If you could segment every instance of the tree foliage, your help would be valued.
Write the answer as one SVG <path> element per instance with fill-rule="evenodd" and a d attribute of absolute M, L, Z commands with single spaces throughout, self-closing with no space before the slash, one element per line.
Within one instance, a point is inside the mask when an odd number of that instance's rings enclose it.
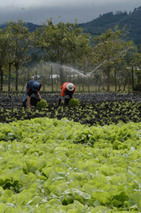
<path fill-rule="evenodd" d="M 48 20 L 47 24 L 44 24 L 42 28 L 38 28 L 35 32 L 35 45 L 39 48 L 41 48 L 45 55 L 45 60 L 55 62 L 62 64 L 70 63 L 74 63 L 83 57 L 84 54 L 88 54 L 89 53 L 90 45 L 90 40 L 88 35 L 86 35 L 82 34 L 82 32 L 81 28 L 79 28 L 77 23 L 73 24 L 69 23 L 64 24 L 63 22 L 58 23 L 57 25 L 53 24 L 52 19 Z"/>
<path fill-rule="evenodd" d="M 1 85 L 1 89 L 2 91 L 3 79 L 3 70 L 8 69 L 9 76 L 8 79 L 8 90 L 10 91 L 11 68 L 16 70 L 15 74 L 16 78 L 15 85 L 15 90 L 18 91 L 18 80 L 19 68 L 25 65 L 27 67 L 34 64 L 36 59 L 38 61 L 57 63 L 60 67 L 60 83 L 64 82 L 62 65 L 72 66 L 82 71 L 84 75 L 90 76 L 93 72 L 95 81 L 99 81 L 101 85 L 101 79 L 103 78 L 107 86 L 107 91 L 110 91 L 111 78 L 113 81 L 113 74 L 115 79 L 115 84 L 122 76 L 125 81 L 128 77 L 128 69 L 125 67 L 140 67 L 140 54 L 137 48 L 134 46 L 132 41 L 127 41 L 127 33 L 125 28 L 120 29 L 116 26 L 113 30 L 110 29 L 98 36 L 93 41 L 89 34 L 85 34 L 76 22 L 74 24 L 61 22 L 55 25 L 51 18 L 43 26 L 39 27 L 31 33 L 26 25 L 20 19 L 16 24 L 12 21 L 2 30 L 0 30 L 0 63 Z M 134 80 L 132 74 L 132 86 Z M 118 15 L 124 15 L 119 13 Z M 95 69 L 91 71 L 93 67 Z M 96 69 L 97 73 L 94 73 Z"/>
<path fill-rule="evenodd" d="M 27 27 L 22 24 L 24 23 L 20 20 L 16 23 L 12 21 L 9 24 L 5 29 L 5 33 L 11 36 L 9 36 L 8 46 L 9 44 L 8 58 L 8 62 L 14 65 L 16 70 L 16 81 L 15 86 L 17 92 L 18 89 L 18 71 L 21 65 L 25 63 L 25 62 L 29 60 L 29 55 L 27 55 L 27 52 L 29 48 L 30 41 L 30 37 L 29 32 Z"/>
<path fill-rule="evenodd" d="M 126 36 L 124 29 L 120 30 L 119 30 L 117 26 L 114 29 L 114 30 L 109 29 L 107 32 L 102 34 L 94 39 L 95 46 L 94 47 L 95 56 L 99 64 L 100 62 L 106 75 L 107 81 L 107 91 L 109 91 L 110 87 L 110 74 L 112 69 L 115 65 L 115 63 L 120 63 L 120 62 L 122 59 L 127 53 L 129 49 L 133 47 L 133 46 L 132 42 L 128 42 L 124 40 L 124 36 Z"/>

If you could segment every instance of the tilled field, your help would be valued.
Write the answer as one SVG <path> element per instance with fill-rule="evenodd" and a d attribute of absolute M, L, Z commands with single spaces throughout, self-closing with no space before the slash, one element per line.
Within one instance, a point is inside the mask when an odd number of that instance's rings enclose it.
<path fill-rule="evenodd" d="M 83 124 L 94 125 L 102 125 L 121 122 L 125 122 L 126 123 L 130 121 L 137 122 L 141 121 L 141 94 L 113 94 L 115 93 L 109 94 L 105 93 L 101 94 L 75 94 L 75 98 L 80 99 L 80 104 L 78 107 L 58 106 L 58 102 L 59 94 L 55 94 L 41 93 L 42 98 L 46 100 L 48 104 L 47 108 L 40 110 L 34 107 L 30 109 L 25 110 L 22 106 L 22 100 L 23 94 L 16 95 L 11 93 L 10 95 L 6 94 L 0 94 L 0 122 L 4 123 L 13 121 L 29 119 L 37 117 L 46 117 L 60 119 L 66 117 L 70 120 L 74 120 Z"/>

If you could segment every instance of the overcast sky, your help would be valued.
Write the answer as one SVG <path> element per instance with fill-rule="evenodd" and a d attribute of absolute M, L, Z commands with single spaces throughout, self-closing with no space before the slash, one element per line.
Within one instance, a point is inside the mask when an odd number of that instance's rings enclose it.
<path fill-rule="evenodd" d="M 113 11 L 113 12 L 120 11 L 127 11 L 127 12 L 131 11 L 131 12 L 136 8 L 140 6 L 141 6 L 141 0 L 20 0 L 0 0 L 0 24 L 2 24 L 10 21 L 11 20 L 17 21 L 17 20 L 21 19 L 25 22 L 31 22 L 35 24 L 42 24 L 48 20 L 46 19 L 53 18 L 54 23 L 57 23 L 59 21 L 66 22 L 64 23 L 69 22 L 73 23 L 76 18 L 78 23 L 85 23 L 94 19 L 105 13 Z"/>

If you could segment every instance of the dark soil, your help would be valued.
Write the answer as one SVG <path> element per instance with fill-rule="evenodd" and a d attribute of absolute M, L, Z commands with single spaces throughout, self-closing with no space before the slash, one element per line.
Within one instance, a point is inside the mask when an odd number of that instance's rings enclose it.
<path fill-rule="evenodd" d="M 121 121 L 126 123 L 130 121 L 137 122 L 141 122 L 141 94 L 113 94 L 115 93 L 107 94 L 79 94 L 75 94 L 75 98 L 80 99 L 80 104 L 78 107 L 58 106 L 59 94 L 53 94 L 41 93 L 42 98 L 46 100 L 48 104 L 47 108 L 40 110 L 34 107 L 30 110 L 22 108 L 22 100 L 23 94 L 16 95 L 11 93 L 10 95 L 6 94 L 0 94 L 0 122 L 4 123 L 9 122 L 20 120 L 29 119 L 37 117 L 45 117 L 61 119 L 66 117 L 70 120 L 74 120 L 83 124 L 94 125 L 102 125 L 114 123 L 117 123 Z"/>

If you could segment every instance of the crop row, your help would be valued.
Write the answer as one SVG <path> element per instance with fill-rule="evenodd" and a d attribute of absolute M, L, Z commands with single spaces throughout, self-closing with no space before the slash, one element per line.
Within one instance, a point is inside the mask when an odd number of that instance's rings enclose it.
<path fill-rule="evenodd" d="M 44 109 L 40 110 L 35 108 L 29 109 L 31 110 L 26 110 L 23 108 L 13 108 L 9 109 L 5 108 L 0 108 L 0 121 L 4 123 L 5 122 L 9 122 L 13 121 L 29 119 L 37 117 L 44 117 L 61 119 L 65 117 L 69 119 L 74 121 L 79 122 L 82 124 L 87 124 L 91 126 L 94 125 L 102 125 L 115 123 L 115 124 L 121 121 L 125 122 L 126 123 L 130 121 L 136 122 L 140 122 L 141 120 L 141 102 L 125 101 L 117 101 L 113 102 L 106 101 L 106 102 L 89 103 L 89 104 L 85 103 L 81 103 L 78 107 L 58 106 L 59 105 L 53 103 L 49 105 Z"/>
<path fill-rule="evenodd" d="M 32 212 L 33 213 L 47 212 L 76 213 L 84 212 L 88 213 L 107 212 L 141 212 L 141 188 L 140 184 L 141 176 L 140 170 L 141 166 L 141 123 L 131 123 L 125 124 L 121 122 L 117 125 L 93 126 L 89 127 L 85 125 L 65 119 L 60 120 L 45 118 L 36 118 L 34 119 L 14 122 L 7 124 L 0 123 L 0 211 L 6 213 Z"/>

